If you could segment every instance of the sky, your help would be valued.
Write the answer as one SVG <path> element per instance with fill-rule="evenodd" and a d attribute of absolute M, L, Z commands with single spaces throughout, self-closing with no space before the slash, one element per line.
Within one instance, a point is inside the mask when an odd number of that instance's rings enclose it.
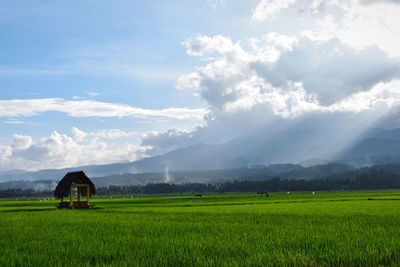
<path fill-rule="evenodd" d="M 217 144 L 255 132 L 273 128 L 277 132 L 304 125 L 321 125 L 327 135 L 334 133 L 338 144 L 348 144 L 368 128 L 379 126 L 390 128 L 400 127 L 398 116 L 400 95 L 400 2 L 395 0 L 267 0 L 133 1 L 123 0 L 105 1 L 99 0 L 61 1 L 14 1 L 2 0 L 0 7 L 0 170 L 21 169 L 30 170 L 135 161 L 199 143 Z"/>

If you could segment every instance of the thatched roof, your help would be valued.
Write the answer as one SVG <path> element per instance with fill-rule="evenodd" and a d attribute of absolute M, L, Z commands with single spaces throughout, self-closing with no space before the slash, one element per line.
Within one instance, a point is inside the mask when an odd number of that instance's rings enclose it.
<path fill-rule="evenodd" d="M 54 194 L 55 198 L 68 197 L 70 193 L 70 188 L 71 184 L 89 184 L 90 188 L 90 194 L 91 196 L 96 194 L 95 187 L 91 180 L 89 179 L 83 171 L 80 171 L 76 172 L 71 172 L 67 173 L 64 177 L 58 184 L 55 190 Z"/>

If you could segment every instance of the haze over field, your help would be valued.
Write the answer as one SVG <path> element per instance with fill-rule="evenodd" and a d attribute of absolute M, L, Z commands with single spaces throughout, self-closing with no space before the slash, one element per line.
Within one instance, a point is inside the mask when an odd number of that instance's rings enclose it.
<path fill-rule="evenodd" d="M 360 167 L 400 160 L 400 18 L 400 1 L 253 0 L 244 2 L 236 0 L 178 1 L 105 1 L 54 2 L 33 1 L 25 2 L 5 1 L 0 7 L 0 26 L 2 37 L 0 59 L 0 171 L 53 169 L 92 165 L 134 162 L 126 172 L 215 169 L 286 163 L 302 164 L 306 166 L 334 161 Z M 19 174 L 12 171 L 4 174 Z"/>

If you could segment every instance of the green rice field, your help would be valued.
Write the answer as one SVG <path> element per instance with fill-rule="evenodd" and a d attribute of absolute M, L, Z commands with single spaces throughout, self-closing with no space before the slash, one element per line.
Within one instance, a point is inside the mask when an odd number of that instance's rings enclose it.
<path fill-rule="evenodd" d="M 190 195 L 98 198 L 92 200 L 96 208 L 89 210 L 59 210 L 55 208 L 57 201 L 25 200 L 0 200 L 0 266 L 400 266 L 400 191 L 372 191 L 368 192 L 292 193 L 271 193 L 268 198 L 253 194 L 230 194 L 194 196 Z"/>

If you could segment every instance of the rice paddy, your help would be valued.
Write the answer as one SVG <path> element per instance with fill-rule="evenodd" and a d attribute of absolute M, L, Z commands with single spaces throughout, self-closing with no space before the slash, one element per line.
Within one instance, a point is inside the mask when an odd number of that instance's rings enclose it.
<path fill-rule="evenodd" d="M 400 259 L 400 191 L 372 191 L 368 192 L 298 193 L 272 193 L 268 198 L 254 194 L 231 194 L 194 196 L 190 195 L 98 198 L 91 201 L 97 208 L 90 210 L 59 210 L 55 208 L 57 201 L 25 200 L 21 199 L 0 201 L 0 266 L 288 266 L 345 266 L 352 265 L 373 266 L 386 265 L 399 266 Z"/>

